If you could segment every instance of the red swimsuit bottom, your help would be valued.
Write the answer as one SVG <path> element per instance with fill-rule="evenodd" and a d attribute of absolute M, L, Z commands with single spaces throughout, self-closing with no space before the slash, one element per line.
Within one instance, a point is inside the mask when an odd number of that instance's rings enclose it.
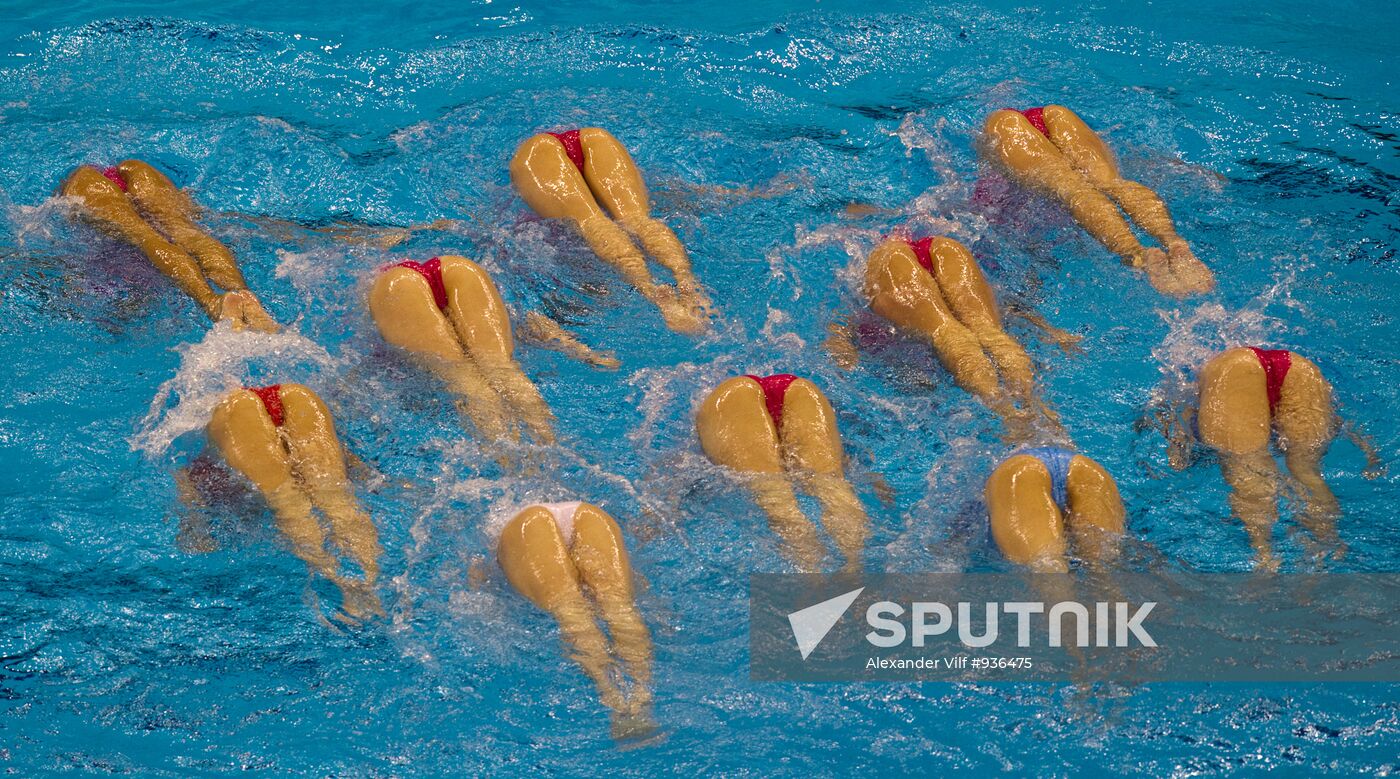
<path fill-rule="evenodd" d="M 1266 381 L 1266 390 L 1271 414 L 1273 414 L 1281 398 L 1283 382 L 1291 366 L 1291 355 L 1288 350 L 1278 349 L 1262 349 L 1255 347 L 1247 347 L 1254 353 L 1265 373 Z"/>
<path fill-rule="evenodd" d="M 931 254 L 931 249 L 932 237 L 926 237 L 917 240 L 908 238 L 904 239 L 915 255 L 917 262 L 931 274 L 933 274 L 933 266 Z"/>
<path fill-rule="evenodd" d="M 271 420 L 275 426 L 280 427 L 284 424 L 284 411 L 280 396 L 280 383 L 261 387 L 244 387 L 249 391 L 255 394 L 261 401 Z"/>
<path fill-rule="evenodd" d="M 445 311 L 448 303 L 448 298 L 442 274 L 441 261 L 437 256 L 422 263 L 410 260 L 403 261 L 388 267 L 404 267 L 417 272 L 426 280 L 430 288 L 435 303 L 439 309 Z"/>
<path fill-rule="evenodd" d="M 1049 138 L 1049 132 L 1043 118 L 1044 107 L 1035 107 L 1019 111 L 1039 132 Z"/>
<path fill-rule="evenodd" d="M 580 140 L 580 132 L 577 128 L 560 133 L 549 132 L 548 134 L 556 138 L 563 146 L 568 157 L 582 174 L 584 170 L 585 158 L 583 147 Z"/>
<path fill-rule="evenodd" d="M 123 191 L 128 191 L 128 186 L 117 167 L 113 166 L 108 167 L 100 170 L 101 174 L 113 182 Z"/>
<path fill-rule="evenodd" d="M 774 423 L 776 429 L 781 430 L 781 421 L 785 394 L 788 388 L 798 377 L 791 374 L 776 374 L 764 377 L 750 374 L 745 375 L 759 384 L 764 393 L 767 410 Z"/>

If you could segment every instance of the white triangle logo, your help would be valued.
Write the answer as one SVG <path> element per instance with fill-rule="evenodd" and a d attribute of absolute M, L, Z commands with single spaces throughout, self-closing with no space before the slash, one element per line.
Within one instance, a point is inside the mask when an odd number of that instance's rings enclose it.
<path fill-rule="evenodd" d="M 865 588 L 862 587 L 787 615 L 802 658 L 805 660 L 816 648 Z"/>

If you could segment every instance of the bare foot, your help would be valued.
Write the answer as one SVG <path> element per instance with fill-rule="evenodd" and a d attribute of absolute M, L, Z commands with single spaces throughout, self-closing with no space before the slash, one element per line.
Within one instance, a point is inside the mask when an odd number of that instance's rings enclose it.
<path fill-rule="evenodd" d="M 679 298 L 675 290 L 668 286 L 657 285 L 652 298 L 668 327 L 675 332 L 690 335 L 697 335 L 707 331 L 710 322 L 694 308 Z"/>
<path fill-rule="evenodd" d="M 611 726 L 611 735 L 615 741 L 638 745 L 647 741 L 657 734 L 658 726 L 647 712 L 627 712 L 614 714 Z"/>
<path fill-rule="evenodd" d="M 1188 245 L 1184 241 L 1168 246 L 1168 259 L 1172 271 L 1178 278 L 1182 287 L 1188 290 L 1188 294 L 1203 294 L 1212 290 L 1215 286 L 1215 277 L 1212 271 L 1192 253 Z"/>
<path fill-rule="evenodd" d="M 346 625 L 354 626 L 374 617 L 382 617 L 386 616 L 380 600 L 371 585 L 363 581 L 346 577 L 338 577 L 333 580 L 341 590 L 342 596 L 341 612 L 332 617 Z"/>
<path fill-rule="evenodd" d="M 281 328 L 264 309 L 254 294 L 248 290 L 233 290 L 222 295 L 219 302 L 219 320 L 231 320 L 236 330 L 251 329 L 268 333 L 278 333 Z"/>
<path fill-rule="evenodd" d="M 696 314 L 708 320 L 713 320 L 717 315 L 711 301 L 700 286 L 692 279 L 687 282 L 679 284 L 679 293 L 682 300 L 686 302 L 695 310 Z"/>

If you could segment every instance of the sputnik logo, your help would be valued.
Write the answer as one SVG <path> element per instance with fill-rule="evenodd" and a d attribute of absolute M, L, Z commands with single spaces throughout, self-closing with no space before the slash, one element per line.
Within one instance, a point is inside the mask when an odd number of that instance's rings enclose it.
<path fill-rule="evenodd" d="M 787 615 L 795 639 L 803 660 L 807 659 L 863 591 L 864 587 L 857 589 L 794 612 Z"/>

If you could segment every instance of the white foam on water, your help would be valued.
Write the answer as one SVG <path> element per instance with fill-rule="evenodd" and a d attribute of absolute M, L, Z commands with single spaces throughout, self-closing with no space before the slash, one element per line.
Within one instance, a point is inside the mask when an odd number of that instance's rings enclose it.
<path fill-rule="evenodd" d="M 231 323 L 223 321 L 215 324 L 201 341 L 176 347 L 175 351 L 180 354 L 180 365 L 174 376 L 161 384 L 137 430 L 127 441 L 133 449 L 155 459 L 167 452 L 175 440 L 188 433 L 204 428 L 215 406 L 231 391 L 252 383 L 300 382 L 315 387 L 315 375 L 336 372 L 343 363 L 316 343 L 291 330 L 272 334 L 234 329 Z M 258 375 L 275 379 L 253 378 L 253 368 L 258 368 Z"/>
<path fill-rule="evenodd" d="M 1301 260 L 1286 264 L 1272 284 L 1243 306 L 1232 310 L 1217 302 L 1208 302 L 1193 308 L 1160 309 L 1158 313 L 1170 330 L 1151 353 L 1160 366 L 1163 381 L 1152 391 L 1152 405 L 1178 401 L 1193 391 L 1197 369 L 1212 357 L 1225 349 L 1242 346 L 1271 347 L 1285 345 L 1281 341 L 1288 329 L 1284 320 L 1266 313 L 1277 304 L 1294 310 L 1289 319 L 1308 322 L 1308 315 L 1291 295 L 1301 268 Z"/>

